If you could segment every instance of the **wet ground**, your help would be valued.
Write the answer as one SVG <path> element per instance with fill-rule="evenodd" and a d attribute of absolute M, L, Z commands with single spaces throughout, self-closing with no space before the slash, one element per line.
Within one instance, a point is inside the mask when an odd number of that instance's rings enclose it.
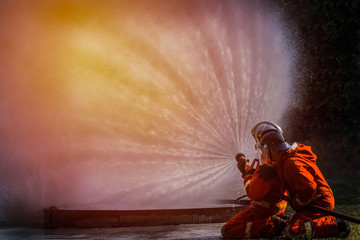
<path fill-rule="evenodd" d="M 52 229 L 38 228 L 22 227 L 0 228 L 0 239 L 54 239 L 124 239 L 128 240 L 149 239 L 197 239 L 202 240 L 209 239 L 213 240 L 218 239 L 222 239 L 220 232 L 221 227 L 225 223 L 213 223 L 209 224 L 187 224 L 163 226 L 139 227 L 115 228 L 72 228 Z"/>

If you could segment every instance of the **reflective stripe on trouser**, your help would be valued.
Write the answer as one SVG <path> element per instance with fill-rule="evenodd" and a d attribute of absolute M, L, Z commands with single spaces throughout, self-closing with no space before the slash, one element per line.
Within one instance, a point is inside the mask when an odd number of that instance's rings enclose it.
<path fill-rule="evenodd" d="M 250 238 L 251 228 L 253 222 L 251 221 L 249 222 L 247 222 L 246 225 L 245 234 L 244 238 Z"/>
<path fill-rule="evenodd" d="M 331 216 L 325 215 L 321 213 L 316 213 L 307 210 L 303 210 L 296 213 L 290 221 L 288 226 L 286 230 L 286 235 L 291 237 L 295 237 L 306 236 L 308 240 L 311 238 L 330 237 L 335 237 L 338 233 L 338 227 L 336 222 L 336 218 Z"/>
<path fill-rule="evenodd" d="M 271 220 L 271 216 L 266 217 L 262 216 L 256 216 L 248 207 L 247 209 L 239 213 L 229 220 L 222 228 L 221 233 L 223 237 L 232 238 L 255 238 L 262 234 L 267 233 L 272 233 L 273 229 L 273 224 Z"/>

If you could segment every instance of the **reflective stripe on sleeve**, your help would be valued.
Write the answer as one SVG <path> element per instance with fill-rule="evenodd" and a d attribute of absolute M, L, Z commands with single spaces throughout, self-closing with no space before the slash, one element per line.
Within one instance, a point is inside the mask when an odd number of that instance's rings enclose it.
<path fill-rule="evenodd" d="M 248 180 L 245 184 L 244 186 L 246 190 L 246 187 L 250 184 L 251 180 Z"/>
<path fill-rule="evenodd" d="M 295 199 L 298 204 L 298 205 L 303 206 L 309 203 L 310 202 L 302 202 L 297 196 Z"/>
<path fill-rule="evenodd" d="M 297 203 L 301 206 L 307 205 L 308 203 L 319 199 L 323 197 L 321 196 L 323 195 L 319 194 L 315 196 L 311 199 L 311 200 L 307 202 L 303 202 L 297 197 L 295 198 L 297 199 L 295 199 Z"/>
<path fill-rule="evenodd" d="M 321 194 L 319 194 L 315 196 L 310 200 L 313 201 L 314 201 L 319 199 L 323 197 Z"/>

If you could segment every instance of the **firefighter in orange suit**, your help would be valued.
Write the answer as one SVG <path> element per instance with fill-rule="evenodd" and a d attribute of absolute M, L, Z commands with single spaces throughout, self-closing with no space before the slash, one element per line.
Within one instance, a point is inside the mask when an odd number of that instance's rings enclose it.
<path fill-rule="evenodd" d="M 248 197 L 252 200 L 249 206 L 243 211 L 239 213 L 232 218 L 222 227 L 221 232 L 222 236 L 226 238 L 249 238 L 272 237 L 279 235 L 287 222 L 280 217 L 284 213 L 287 203 L 279 198 L 271 194 L 270 191 L 275 191 L 279 194 L 285 194 L 284 188 L 275 172 L 270 174 L 264 175 L 262 173 L 262 166 L 258 166 L 256 169 L 250 169 L 246 170 L 245 166 L 246 162 L 244 154 L 240 153 L 236 155 L 236 157 L 238 168 L 242 175 L 245 187 Z"/>
<path fill-rule="evenodd" d="M 304 237 L 307 239 L 325 237 L 331 237 L 346 238 L 350 231 L 348 224 L 343 221 L 332 216 L 304 209 L 304 207 L 310 204 L 319 206 L 333 211 L 335 203 L 333 194 L 325 179 L 316 164 L 316 155 L 312 152 L 311 147 L 296 143 L 291 146 L 286 142 L 282 133 L 274 131 L 262 134 L 257 146 L 261 157 L 264 161 L 270 161 L 275 163 L 277 175 L 279 176 L 289 193 L 292 200 L 291 205 L 293 209 L 297 211 L 290 221 L 283 233 L 287 236 L 292 237 Z"/>

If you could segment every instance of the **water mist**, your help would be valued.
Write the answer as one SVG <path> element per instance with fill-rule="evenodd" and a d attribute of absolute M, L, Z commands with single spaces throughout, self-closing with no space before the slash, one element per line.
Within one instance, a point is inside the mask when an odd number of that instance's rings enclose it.
<path fill-rule="evenodd" d="M 40 212 L 42 208 L 55 205 L 61 208 L 92 209 L 132 209 L 210 207 L 209 200 L 226 197 L 237 197 L 243 187 L 240 174 L 236 169 L 234 157 L 240 150 L 252 158 L 254 142 L 250 134 L 251 127 L 258 121 L 269 120 L 279 123 L 288 101 L 289 75 L 289 56 L 282 31 L 272 11 L 262 6 L 260 1 L 28 1 L 7 1 L 0 3 L 1 62 L 0 67 L 0 127 L 1 131 L 0 196 L 0 221 L 7 221 Z"/>

